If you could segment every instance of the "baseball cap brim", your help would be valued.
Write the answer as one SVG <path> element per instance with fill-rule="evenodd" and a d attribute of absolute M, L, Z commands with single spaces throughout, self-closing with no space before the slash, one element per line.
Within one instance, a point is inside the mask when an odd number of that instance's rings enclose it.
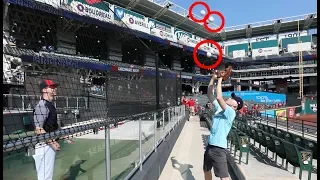
<path fill-rule="evenodd" d="M 40 90 L 44 90 L 43 89 L 48 87 L 52 88 L 56 88 L 60 85 L 59 84 L 54 82 L 51 80 L 45 80 L 41 82 L 39 86 Z"/>

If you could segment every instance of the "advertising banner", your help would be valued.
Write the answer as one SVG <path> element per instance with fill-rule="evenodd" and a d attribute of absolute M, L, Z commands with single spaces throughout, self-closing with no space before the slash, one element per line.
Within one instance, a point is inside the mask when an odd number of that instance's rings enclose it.
<path fill-rule="evenodd" d="M 237 50 L 233 51 L 233 58 L 246 57 L 246 53 L 244 49 L 240 50 Z"/>
<path fill-rule="evenodd" d="M 296 115 L 296 111 L 295 113 L 296 107 L 288 107 L 286 111 L 287 113 L 287 117 L 290 118 L 294 118 Z"/>
<path fill-rule="evenodd" d="M 277 93 L 266 92 L 262 91 L 234 91 L 235 94 L 240 97 L 245 101 L 252 101 L 258 103 L 262 103 L 269 104 L 281 102 L 286 102 L 286 95 Z M 233 92 L 223 92 L 223 96 L 226 97 L 231 97 L 231 93 Z"/>
<path fill-rule="evenodd" d="M 191 47 L 195 47 L 196 45 L 197 44 L 204 39 L 198 36 L 192 35 L 191 38 L 188 39 L 187 45 Z M 202 48 L 207 47 L 207 48 L 209 47 L 208 44 L 203 44 L 205 45 L 200 46 L 200 49 L 205 50 Z"/>
<path fill-rule="evenodd" d="M 92 4 L 88 4 L 86 0 L 69 0 L 68 3 L 70 7 L 70 10 L 75 13 L 82 16 L 87 16 L 96 19 L 100 20 L 100 21 L 112 23 L 114 20 L 114 15 L 113 11 L 115 6 L 106 2 L 102 1 L 98 3 Z"/>
<path fill-rule="evenodd" d="M 296 31 L 297 32 L 282 33 L 278 35 L 278 40 L 280 40 L 286 38 L 298 37 L 298 32 Z M 308 32 L 306 31 L 301 31 L 300 34 L 300 36 L 304 36 L 308 35 Z"/>
<path fill-rule="evenodd" d="M 174 34 L 174 28 L 171 26 L 161 22 L 157 21 L 153 19 L 150 18 L 148 19 L 149 23 L 150 31 L 150 35 L 157 36 L 157 37 L 171 41 L 175 41 Z"/>
<path fill-rule="evenodd" d="M 311 100 L 307 101 L 305 101 L 304 104 L 304 110 L 305 114 L 317 114 L 317 101 Z"/>
<path fill-rule="evenodd" d="M 267 36 L 252 37 L 250 40 L 250 42 L 258 42 L 272 40 L 276 40 L 277 39 L 277 35 L 265 35 Z"/>
<path fill-rule="evenodd" d="M 308 51 L 312 49 L 311 46 L 311 42 L 303 42 L 305 43 L 288 44 L 287 48 L 288 52 L 293 52 L 304 51 Z"/>
<path fill-rule="evenodd" d="M 271 118 L 275 118 L 275 110 L 263 110 L 265 111 L 260 111 L 261 115 L 261 116 Z"/>
<path fill-rule="evenodd" d="M 252 57 L 260 56 L 273 55 L 279 54 L 279 47 L 269 47 L 267 48 L 262 48 L 256 49 L 252 49 Z"/>
<path fill-rule="evenodd" d="M 149 25 L 148 18 L 144 16 L 134 12 L 128 10 L 117 6 L 114 6 L 114 10 L 115 14 L 114 19 L 114 23 L 125 28 L 126 26 L 133 30 L 135 30 L 149 34 L 150 34 L 150 30 Z M 122 23 L 124 22 L 125 24 Z"/>
<path fill-rule="evenodd" d="M 193 35 L 190 33 L 180 30 L 181 29 L 174 28 L 174 34 L 175 42 L 176 42 L 180 44 L 187 45 L 185 46 L 190 46 L 189 43 L 189 42 Z"/>
<path fill-rule="evenodd" d="M 276 110 L 275 111 L 276 115 L 278 120 L 288 120 L 286 119 L 287 115 L 286 117 L 287 113 L 286 115 L 286 109 L 278 109 Z"/>

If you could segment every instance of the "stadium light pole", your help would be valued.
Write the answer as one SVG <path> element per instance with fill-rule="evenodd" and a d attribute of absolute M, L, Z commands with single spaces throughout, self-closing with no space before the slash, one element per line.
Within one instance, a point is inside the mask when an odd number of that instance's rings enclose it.
<path fill-rule="evenodd" d="M 303 72 L 304 74 L 303 69 L 303 60 L 302 53 L 300 45 L 301 41 L 300 40 L 300 24 L 298 19 L 298 51 L 299 67 L 299 93 L 301 101 L 303 100 Z"/>

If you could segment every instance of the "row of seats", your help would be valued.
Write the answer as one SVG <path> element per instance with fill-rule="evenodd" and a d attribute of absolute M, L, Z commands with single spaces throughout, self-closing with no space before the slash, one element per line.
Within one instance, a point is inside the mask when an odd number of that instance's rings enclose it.
<path fill-rule="evenodd" d="M 268 68 L 283 66 L 295 66 L 300 64 L 297 62 L 288 62 L 286 63 L 281 63 L 277 64 L 279 63 L 267 64 L 261 64 L 245 66 L 239 66 L 234 69 L 240 70 L 249 69 Z M 312 61 L 303 61 L 304 66 L 305 65 L 310 64 L 317 64 L 317 61 L 316 61 L 310 60 Z"/>
<path fill-rule="evenodd" d="M 290 134 L 289 133 L 273 129 L 274 134 L 272 134 L 260 129 L 249 125 L 245 122 L 237 120 L 234 121 L 234 127 L 251 138 L 254 142 L 254 146 L 257 142 L 259 144 L 259 148 L 261 151 L 261 146 L 265 147 L 265 153 L 268 154 L 269 149 L 275 156 L 275 160 L 277 163 L 277 157 L 282 158 L 282 167 L 286 159 L 286 170 L 288 167 L 288 162 L 294 167 L 293 172 L 294 174 L 297 166 L 300 168 L 299 179 L 301 179 L 303 169 L 304 170 L 308 171 L 308 180 L 312 179 L 311 178 L 311 173 L 313 169 L 312 163 L 313 157 L 312 150 L 307 149 L 289 141 L 285 139 L 286 134 Z M 289 135 L 292 139 L 293 142 L 295 138 L 294 139 L 292 135 Z M 285 136 L 280 136 L 283 134 Z"/>
<path fill-rule="evenodd" d="M 313 158 L 316 159 L 317 159 L 317 142 L 313 140 L 301 136 L 294 133 L 288 132 L 277 128 L 273 126 L 261 123 L 261 117 L 238 117 L 237 119 L 237 123 L 238 121 L 248 124 L 248 120 L 250 121 L 254 121 L 254 123 L 258 129 L 270 134 L 278 137 L 295 144 L 299 146 L 312 151 L 313 153 Z"/>
<path fill-rule="evenodd" d="M 313 153 L 313 158 L 316 159 L 317 159 L 317 142 L 308 139 L 300 136 L 293 133 L 287 132 L 280 129 L 276 129 L 276 128 L 265 124 L 259 123 L 255 123 L 257 124 L 257 128 L 268 133 L 278 137 L 295 144 L 301 147 L 311 150 Z"/>

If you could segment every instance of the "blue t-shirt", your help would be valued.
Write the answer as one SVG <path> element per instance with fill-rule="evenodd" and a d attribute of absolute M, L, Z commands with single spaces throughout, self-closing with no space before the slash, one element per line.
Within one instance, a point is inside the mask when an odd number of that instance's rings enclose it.
<path fill-rule="evenodd" d="M 212 120 L 212 126 L 210 131 L 210 135 L 208 139 L 208 144 L 216 146 L 223 148 L 227 148 L 227 136 L 232 126 L 233 120 L 234 120 L 236 116 L 236 112 L 228 105 L 226 105 L 226 109 L 223 111 L 219 104 L 217 100 L 216 99 L 213 103 L 214 107 L 216 110 Z"/>

